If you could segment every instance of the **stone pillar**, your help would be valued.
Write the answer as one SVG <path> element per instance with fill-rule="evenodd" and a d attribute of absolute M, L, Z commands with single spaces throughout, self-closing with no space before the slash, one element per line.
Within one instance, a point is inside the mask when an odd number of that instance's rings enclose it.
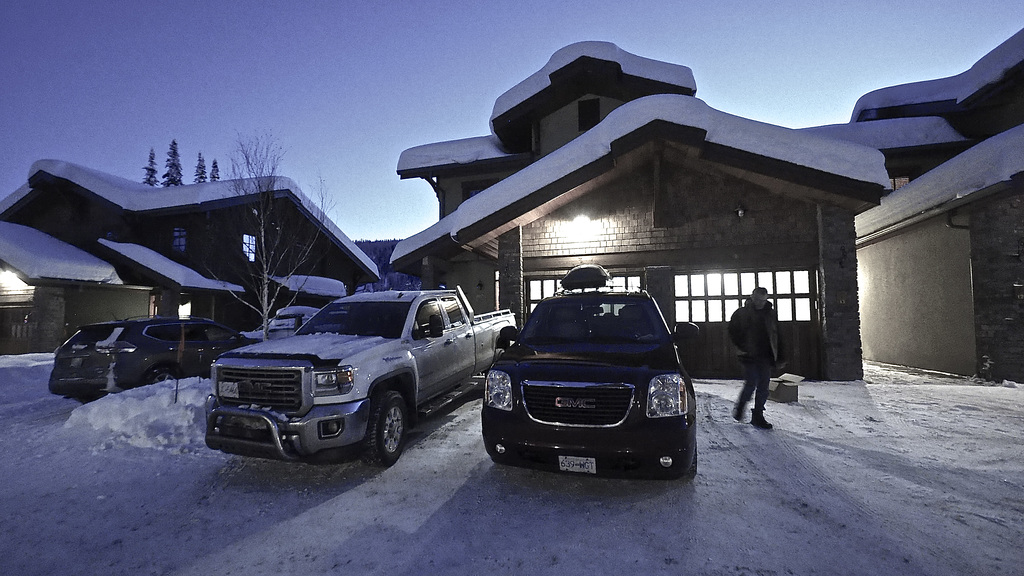
<path fill-rule="evenodd" d="M 438 287 L 436 267 L 434 263 L 434 258 L 428 256 L 423 258 L 421 262 L 420 278 L 421 282 L 421 289 L 427 290 L 431 289 L 435 289 Z"/>
<path fill-rule="evenodd" d="M 820 270 L 820 300 L 822 324 L 823 379 L 841 381 L 863 379 L 863 372 L 857 276 L 856 236 L 853 212 L 837 207 L 828 205 L 818 205 L 819 266 Z"/>
<path fill-rule="evenodd" d="M 35 287 L 33 291 L 33 307 L 28 319 L 29 329 L 29 352 L 51 352 L 71 336 L 70 331 L 75 330 L 76 326 L 65 326 L 66 302 L 63 288 L 53 287 Z"/>
<path fill-rule="evenodd" d="M 646 290 L 656 301 L 670 329 L 673 329 L 676 322 L 675 315 L 675 297 L 674 292 L 675 288 L 674 275 L 672 268 L 664 266 L 653 266 L 645 268 L 646 284 Z"/>
<path fill-rule="evenodd" d="M 518 325 L 522 326 L 524 318 L 524 280 L 522 248 L 522 227 L 517 227 L 498 237 L 499 305 L 500 309 L 508 308 L 514 313 Z"/>

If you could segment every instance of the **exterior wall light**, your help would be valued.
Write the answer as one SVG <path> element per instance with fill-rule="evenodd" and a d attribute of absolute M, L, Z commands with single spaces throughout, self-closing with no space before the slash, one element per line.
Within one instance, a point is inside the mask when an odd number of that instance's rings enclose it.
<path fill-rule="evenodd" d="M 743 218 L 746 212 L 746 209 L 741 205 L 734 210 L 734 211 L 737 215 L 739 218 Z"/>

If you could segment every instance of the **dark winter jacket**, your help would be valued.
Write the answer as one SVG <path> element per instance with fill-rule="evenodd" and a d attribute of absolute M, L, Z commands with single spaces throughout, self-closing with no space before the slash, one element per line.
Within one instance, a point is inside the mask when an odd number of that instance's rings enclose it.
<path fill-rule="evenodd" d="M 758 360 L 765 361 L 774 366 L 783 362 L 783 357 L 778 334 L 778 325 L 777 316 L 771 302 L 766 302 L 764 307 L 759 310 L 755 308 L 752 301 L 748 299 L 743 306 L 734 313 L 730 319 L 728 329 L 731 340 L 738 349 L 738 354 L 741 360 Z"/>

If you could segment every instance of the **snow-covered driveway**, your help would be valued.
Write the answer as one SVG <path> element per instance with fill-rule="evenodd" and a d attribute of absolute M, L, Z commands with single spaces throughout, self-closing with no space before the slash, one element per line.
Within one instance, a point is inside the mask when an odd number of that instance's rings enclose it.
<path fill-rule="evenodd" d="M 182 381 L 175 404 L 173 386 L 136 390 L 84 405 L 46 392 L 47 355 L 0 357 L 0 414 L 7 426 L 0 442 L 0 574 L 437 574 L 528 574 L 901 575 L 1020 574 L 1024 555 L 1024 387 L 970 385 L 966 380 L 867 366 L 866 382 L 802 384 L 798 404 L 769 404 L 766 414 L 777 426 L 769 433 L 732 421 L 729 412 L 738 382 L 698 381 L 700 470 L 692 482 L 612 480 L 497 467 L 485 455 L 480 436 L 478 398 L 426 422 L 396 466 L 382 471 L 357 463 L 311 466 L 233 457 L 208 450 L 202 445 L 201 400 L 210 383 L 196 379 Z"/>

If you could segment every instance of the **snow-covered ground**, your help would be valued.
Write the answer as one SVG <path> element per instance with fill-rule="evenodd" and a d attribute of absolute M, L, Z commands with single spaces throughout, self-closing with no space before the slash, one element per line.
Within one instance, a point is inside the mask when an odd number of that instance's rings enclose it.
<path fill-rule="evenodd" d="M 801 384 L 797 404 L 770 403 L 766 414 L 777 426 L 770 433 L 733 421 L 728 412 L 739 385 L 733 381 L 698 381 L 700 470 L 693 481 L 631 481 L 555 474 L 493 465 L 483 451 L 477 398 L 423 423 L 399 463 L 385 471 L 354 462 L 332 465 L 303 465 L 235 457 L 208 450 L 203 443 L 202 403 L 210 382 L 194 378 L 173 383 L 130 391 L 84 405 L 46 392 L 51 355 L 0 356 L 0 415 L 5 423 L 0 474 L 0 574 L 213 574 L 507 574 L 906 575 L 1021 574 L 1024 563 L 1024 385 L 983 386 L 961 378 L 867 365 L 865 382 Z"/>

